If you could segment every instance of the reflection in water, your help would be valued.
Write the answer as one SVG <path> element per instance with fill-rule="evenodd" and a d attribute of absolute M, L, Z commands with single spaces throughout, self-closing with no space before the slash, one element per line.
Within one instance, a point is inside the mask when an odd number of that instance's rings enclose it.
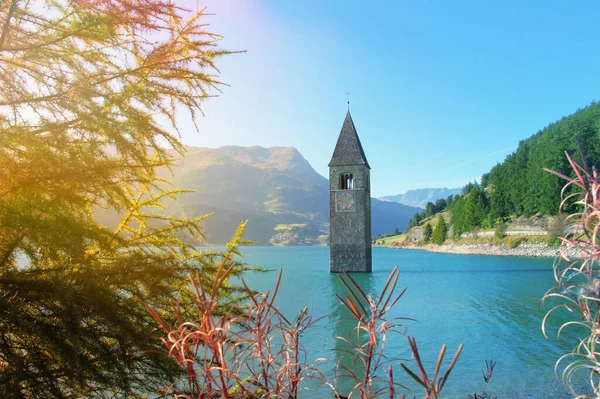
<path fill-rule="evenodd" d="M 428 372 L 433 370 L 441 345 L 447 343 L 447 362 L 460 343 L 464 343 L 464 349 L 442 394 L 444 398 L 463 398 L 482 388 L 481 368 L 486 360 L 492 359 L 498 362 L 488 389 L 497 398 L 531 399 L 566 398 L 571 397 L 554 375 L 554 364 L 560 354 L 567 352 L 572 346 L 560 347 L 554 333 L 561 320 L 551 318 L 549 339 L 544 338 L 541 332 L 542 317 L 552 304 L 539 308 L 539 300 L 553 284 L 552 259 L 510 258 L 438 254 L 417 251 L 373 248 L 373 274 L 353 274 L 363 288 L 371 293 L 379 293 L 395 264 L 402 270 L 397 289 L 408 287 L 406 294 L 390 312 L 389 317 L 412 317 L 419 322 L 407 323 L 409 336 L 416 337 L 424 364 Z M 285 315 L 293 318 L 306 305 L 314 317 L 329 316 L 316 328 L 305 332 L 303 341 L 309 354 L 309 362 L 319 358 L 330 358 L 331 362 L 319 364 L 328 379 L 334 377 L 333 362 L 340 361 L 351 366 L 351 359 L 342 358 L 341 351 L 331 352 L 332 348 L 343 349 L 343 344 L 335 336 L 346 337 L 356 323 L 346 319 L 350 315 L 339 303 L 334 294 L 347 295 L 337 276 L 329 273 L 328 247 L 244 248 L 245 261 L 272 269 L 284 268 L 282 284 L 276 303 Z M 406 337 L 391 333 L 386 343 L 385 353 L 392 358 L 410 358 Z M 251 287 L 260 290 L 271 290 L 276 279 L 276 273 L 249 275 L 246 280 Z M 408 398 L 422 393 L 398 368 L 398 361 L 393 361 L 396 382 L 413 387 Z M 306 392 L 303 398 L 331 398 L 331 392 L 326 389 Z M 354 384 L 339 380 L 338 385 L 341 395 L 349 392 Z M 568 330 L 564 340 L 572 339 L 576 334 Z"/>
<path fill-rule="evenodd" d="M 334 384 L 338 392 L 344 396 L 348 396 L 354 386 L 364 377 L 364 367 L 360 360 L 355 357 L 356 353 L 355 346 L 359 345 L 369 339 L 363 331 L 358 335 L 355 330 L 358 324 L 356 319 L 352 315 L 337 298 L 331 303 L 330 314 L 331 314 L 330 321 L 333 325 L 335 362 L 338 366 L 336 371 Z M 367 295 L 374 297 L 374 279 L 371 273 L 353 273 L 352 277 L 363 291 Z M 332 274 L 329 278 L 334 296 L 336 294 L 343 298 L 350 296 L 350 293 L 340 280 L 339 275 Z M 368 304 L 363 303 L 364 307 Z"/>
<path fill-rule="evenodd" d="M 558 328 L 571 317 L 564 312 L 557 312 L 547 320 L 546 329 L 549 339 L 544 338 L 541 328 L 541 321 L 548 310 L 556 304 L 551 300 L 544 304 L 540 303 L 540 296 L 527 293 L 532 285 L 531 277 L 524 274 L 512 278 L 509 282 L 503 281 L 501 273 L 497 273 L 495 289 L 471 299 L 468 307 L 473 309 L 473 316 L 480 324 L 476 329 L 485 333 L 470 342 L 476 348 L 489 348 L 489 356 L 498 356 L 496 348 L 490 348 L 488 342 L 502 342 L 507 343 L 502 349 L 502 356 L 505 370 L 499 369 L 501 374 L 507 374 L 511 372 L 510 365 L 514 364 L 525 369 L 533 370 L 541 364 L 558 359 L 564 354 L 570 351 L 578 342 L 575 337 L 568 334 L 563 334 L 561 342 L 557 343 L 555 339 Z M 576 387 L 583 386 L 582 380 L 574 379 L 572 384 Z M 566 390 L 556 389 L 556 395 L 566 395 Z M 530 377 L 542 382 L 543 378 L 539 375 Z M 551 369 L 547 369 L 544 374 L 550 374 Z M 534 379 L 529 383 L 537 383 Z M 540 306 L 531 306 L 535 304 Z"/>

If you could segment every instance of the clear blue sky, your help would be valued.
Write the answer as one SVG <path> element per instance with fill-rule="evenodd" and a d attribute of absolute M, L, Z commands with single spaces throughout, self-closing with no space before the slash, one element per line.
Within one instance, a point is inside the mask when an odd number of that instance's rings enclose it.
<path fill-rule="evenodd" d="M 408 189 L 431 187 L 458 187 L 481 176 L 515 149 L 519 142 L 551 123 L 600 98 L 600 1 L 385 1 L 364 2 L 342 1 L 287 1 L 199 0 L 215 15 L 208 18 L 209 30 L 224 36 L 222 48 L 248 52 L 219 59 L 222 80 L 230 84 L 218 98 L 208 100 L 204 107 L 205 116 L 198 119 L 199 132 L 184 127 L 183 141 L 188 145 L 214 148 L 225 145 L 295 146 L 324 177 L 346 112 L 346 92 L 350 92 L 350 109 L 372 170 L 372 196 L 402 193 Z M 181 3 L 195 9 L 197 0 L 189 0 Z"/>

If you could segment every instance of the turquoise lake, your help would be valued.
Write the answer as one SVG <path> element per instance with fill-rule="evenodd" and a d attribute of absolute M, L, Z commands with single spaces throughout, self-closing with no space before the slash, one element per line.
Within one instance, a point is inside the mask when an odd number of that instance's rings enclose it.
<path fill-rule="evenodd" d="M 463 352 L 442 393 L 443 398 L 466 398 L 468 394 L 481 391 L 483 384 L 481 371 L 486 359 L 498 362 L 487 390 L 499 398 L 571 398 L 554 373 L 554 362 L 570 348 L 557 342 L 555 333 L 547 339 L 542 335 L 541 324 L 548 305 L 540 306 L 540 299 L 553 284 L 552 258 L 495 257 L 428 253 L 424 251 L 373 248 L 373 273 L 353 275 L 364 290 L 372 294 L 379 293 L 394 265 L 400 268 L 399 288 L 409 287 L 389 316 L 415 318 L 417 322 L 406 322 L 407 334 L 416 338 L 426 368 L 432 373 L 439 349 L 444 343 L 448 345 L 446 359 L 448 363 L 460 343 L 464 344 Z M 287 318 L 294 318 L 305 305 L 314 316 L 329 316 L 303 336 L 303 342 L 310 355 L 309 360 L 328 358 L 335 361 L 337 354 L 332 349 L 341 346 L 336 336 L 347 336 L 352 323 L 342 321 L 349 315 L 339 303 L 334 294 L 347 295 L 336 274 L 329 274 L 329 247 L 245 247 L 242 252 L 247 263 L 271 269 L 283 269 L 282 281 L 276 304 Z M 390 334 L 385 353 L 391 358 L 406 359 L 410 357 L 406 338 L 399 334 Z M 250 286 L 259 290 L 271 290 L 275 284 L 277 272 L 261 274 L 251 273 L 244 278 Z M 421 398 L 423 394 L 400 369 L 398 361 L 393 361 L 395 380 L 414 389 L 407 396 Z M 312 391 L 307 397 L 332 397 L 326 393 Z M 554 333 L 561 320 L 551 319 L 551 329 Z M 331 366 L 324 364 L 325 373 L 331 373 Z"/>

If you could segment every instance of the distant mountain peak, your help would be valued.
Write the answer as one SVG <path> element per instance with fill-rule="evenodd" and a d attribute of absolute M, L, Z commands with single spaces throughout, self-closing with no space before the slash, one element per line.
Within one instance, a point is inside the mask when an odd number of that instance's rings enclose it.
<path fill-rule="evenodd" d="M 289 147 L 227 146 L 213 149 L 190 146 L 172 169 L 173 175 L 172 180 L 176 187 L 196 190 L 166 204 L 168 212 L 193 217 L 215 212 L 204 222 L 206 243 L 223 244 L 229 239 L 241 221 L 250 220 L 244 238 L 257 241 L 264 245 L 322 245 L 326 243 L 329 226 L 329 184 L 327 179 L 316 172 L 296 148 Z M 395 228 L 402 230 L 419 209 L 395 203 L 385 203 L 372 199 L 372 235 L 390 232 Z"/>
<path fill-rule="evenodd" d="M 186 155 L 187 159 L 202 156 L 206 162 L 201 159 L 196 159 L 196 164 L 202 166 L 215 164 L 232 163 L 237 163 L 261 169 L 272 169 L 283 171 L 297 169 L 305 173 L 314 171 L 308 162 L 295 147 L 264 147 L 256 145 L 247 147 L 239 146 L 225 146 L 216 148 L 196 147 L 186 146 Z"/>
<path fill-rule="evenodd" d="M 460 194 L 462 188 L 448 188 L 444 187 L 442 188 L 427 188 L 410 190 L 402 194 L 392 195 L 380 197 L 379 199 L 383 201 L 400 203 L 406 205 L 424 209 L 428 202 L 434 202 L 442 198 L 446 199 L 448 196 L 453 195 Z"/>

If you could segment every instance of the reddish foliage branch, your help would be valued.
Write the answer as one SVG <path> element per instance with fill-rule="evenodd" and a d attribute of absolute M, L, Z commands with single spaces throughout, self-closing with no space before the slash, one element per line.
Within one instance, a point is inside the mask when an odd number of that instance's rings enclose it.
<path fill-rule="evenodd" d="M 545 335 L 548 318 L 559 309 L 565 309 L 576 316 L 565 321 L 557 330 L 558 340 L 568 327 L 569 335 L 578 341 L 573 350 L 557 360 L 555 370 L 567 387 L 577 396 L 573 383 L 574 376 L 583 372 L 588 374 L 593 397 L 600 395 L 600 383 L 598 376 L 600 361 L 597 348 L 600 342 L 600 271 L 597 265 L 600 258 L 600 250 L 598 233 L 600 229 L 600 181 L 596 167 L 589 168 L 583 151 L 580 144 L 580 154 L 583 166 L 578 163 L 566 152 L 566 156 L 575 177 L 570 177 L 557 171 L 545 170 L 567 181 L 561 192 L 562 199 L 560 210 L 570 213 L 566 219 L 566 232 L 561 239 L 560 257 L 555 263 L 554 268 L 555 286 L 546 293 L 543 300 L 551 299 L 559 303 L 548 311 L 542 323 L 542 328 Z"/>

